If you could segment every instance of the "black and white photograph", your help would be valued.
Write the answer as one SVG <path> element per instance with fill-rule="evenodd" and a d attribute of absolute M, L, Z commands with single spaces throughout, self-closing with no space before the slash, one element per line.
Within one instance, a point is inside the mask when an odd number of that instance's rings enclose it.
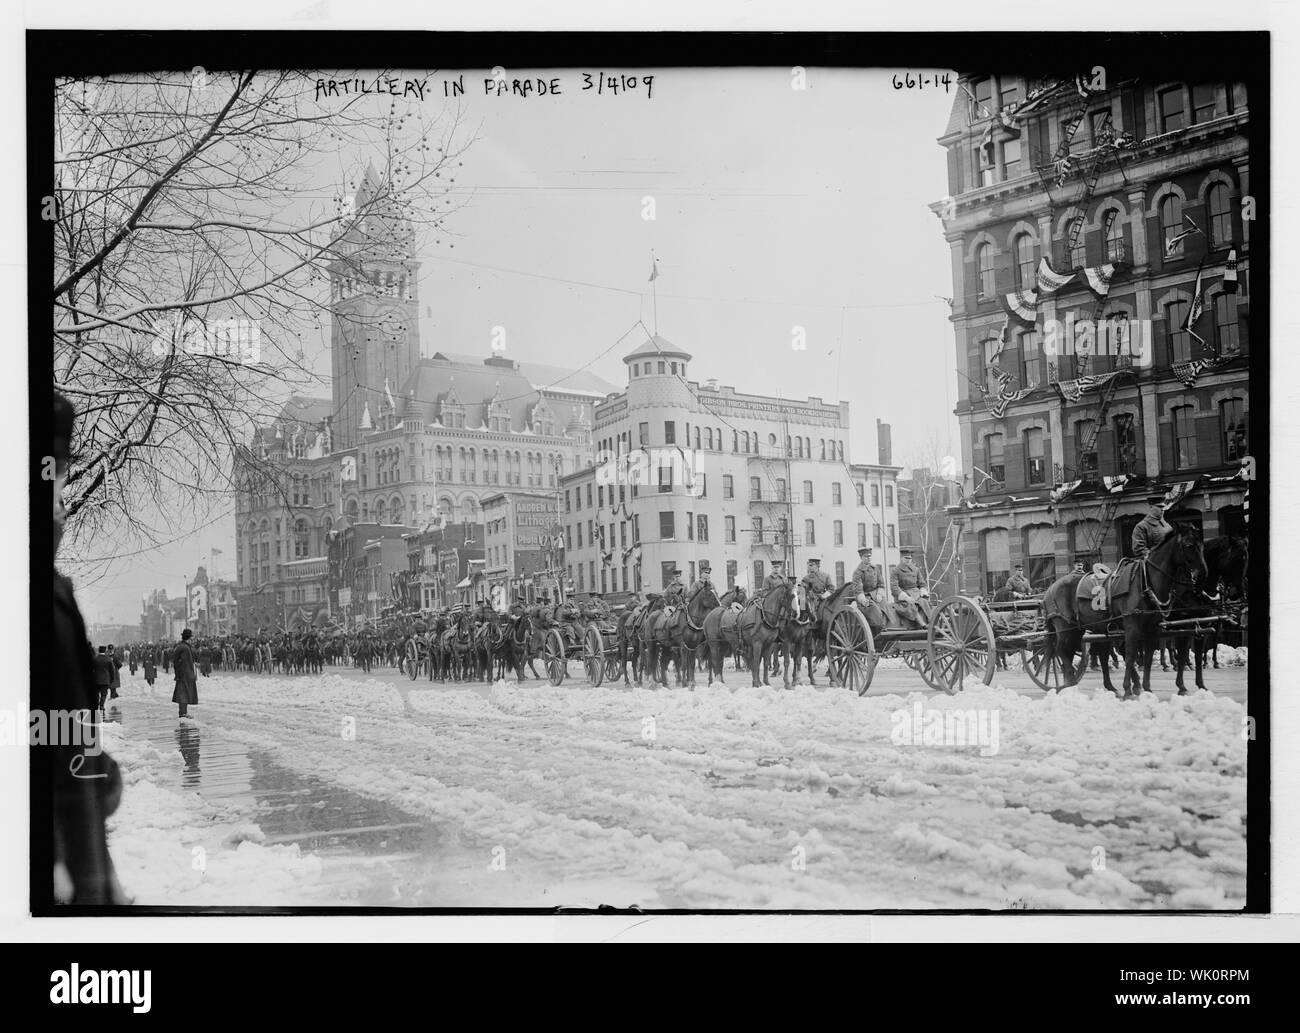
<path fill-rule="evenodd" d="M 346 33 L 317 31 L 309 15 L 293 33 L 27 32 L 29 343 L 32 442 L 31 911 L 46 916 L 106 907 L 114 913 L 531 911 L 1241 914 L 1269 911 L 1268 558 L 1270 120 L 1269 32 L 1083 32 L 727 35 Z"/>

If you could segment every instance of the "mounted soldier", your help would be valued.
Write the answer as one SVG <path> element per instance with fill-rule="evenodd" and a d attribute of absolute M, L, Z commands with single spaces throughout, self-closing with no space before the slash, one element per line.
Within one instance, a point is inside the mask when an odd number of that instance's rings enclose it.
<path fill-rule="evenodd" d="M 700 591 L 707 587 L 712 587 L 711 576 L 711 569 L 708 561 L 701 560 L 699 567 L 699 576 L 692 584 L 686 594 L 686 601 L 688 605 Z"/>
<path fill-rule="evenodd" d="M 679 607 L 685 604 L 685 587 L 681 578 L 681 570 L 675 566 L 670 572 L 671 580 L 664 590 L 665 605 Z"/>
<path fill-rule="evenodd" d="M 784 560 L 777 558 L 771 561 L 772 570 L 765 578 L 757 594 L 760 599 L 765 596 L 771 589 L 789 584 L 784 572 Z"/>
<path fill-rule="evenodd" d="M 915 624 L 924 624 L 926 615 L 921 607 L 921 601 L 928 594 L 925 588 L 923 576 L 913 561 L 911 549 L 901 549 L 899 562 L 891 572 L 890 585 L 896 610 L 901 617 Z"/>
<path fill-rule="evenodd" d="M 833 594 L 835 587 L 831 579 L 820 567 L 821 558 L 809 558 L 808 568 L 801 581 L 809 607 L 811 620 L 815 624 L 819 623 L 821 612 L 821 604 Z"/>
<path fill-rule="evenodd" d="M 1032 594 L 1032 586 L 1024 574 L 1023 564 L 1016 563 L 1013 573 L 1005 585 L 1014 593 L 1014 598 L 1022 598 Z"/>
<path fill-rule="evenodd" d="M 872 547 L 864 546 L 858 549 L 860 561 L 851 578 L 852 590 L 856 602 L 873 632 L 878 633 L 886 623 L 880 605 L 884 600 L 884 589 L 879 572 L 871 562 L 872 556 Z"/>
<path fill-rule="evenodd" d="M 1131 537 L 1131 542 L 1134 559 L 1143 559 L 1175 530 L 1164 518 L 1164 495 L 1152 493 L 1147 500 L 1149 508 L 1147 515 L 1134 527 Z"/>

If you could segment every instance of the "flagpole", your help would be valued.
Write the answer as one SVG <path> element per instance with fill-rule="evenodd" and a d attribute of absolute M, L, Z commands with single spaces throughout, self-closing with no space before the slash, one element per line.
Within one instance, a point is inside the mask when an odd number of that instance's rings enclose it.
<path fill-rule="evenodd" d="M 657 263 L 652 248 L 652 271 L 655 275 L 652 281 L 653 310 L 654 335 L 658 337 L 657 310 Z"/>

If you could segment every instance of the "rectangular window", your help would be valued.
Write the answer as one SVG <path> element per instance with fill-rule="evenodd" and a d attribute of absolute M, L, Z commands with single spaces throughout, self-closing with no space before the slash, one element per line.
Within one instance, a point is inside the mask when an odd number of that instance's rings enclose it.
<path fill-rule="evenodd" d="M 877 524 L 872 527 L 873 548 L 881 548 L 881 527 Z"/>
<path fill-rule="evenodd" d="M 1022 369 L 1021 384 L 1024 388 L 1040 387 L 1045 381 L 1045 363 L 1039 336 L 1036 331 L 1023 331 L 1019 336 Z"/>
<path fill-rule="evenodd" d="M 763 540 L 764 524 L 762 517 L 754 517 L 752 520 L 752 531 L 755 544 L 761 544 Z"/>
<path fill-rule="evenodd" d="M 813 497 L 813 483 L 809 480 L 805 480 L 803 484 L 804 504 L 812 504 L 814 500 Z"/>
<path fill-rule="evenodd" d="M 1004 529 L 989 530 L 984 535 L 984 566 L 986 574 L 985 590 L 991 596 L 1005 584 L 1010 574 L 1010 532 Z"/>
<path fill-rule="evenodd" d="M 1224 113 L 1222 106 L 1218 101 L 1219 91 L 1219 84 L 1210 84 L 1199 84 L 1191 86 L 1191 98 L 1194 124 L 1200 124 L 1210 121 Z"/>
<path fill-rule="evenodd" d="M 889 484 L 885 484 L 885 503 L 887 508 L 894 508 L 894 493 L 893 486 Z"/>
<path fill-rule="evenodd" d="M 1246 414 L 1244 400 L 1240 398 L 1231 398 L 1220 403 L 1221 426 L 1223 439 L 1223 456 L 1225 462 L 1237 462 L 1248 454 Z"/>
<path fill-rule="evenodd" d="M 895 547 L 897 543 L 896 532 L 896 526 L 892 523 L 886 525 L 886 540 L 889 547 Z"/>
<path fill-rule="evenodd" d="M 844 546 L 843 535 L 843 523 L 840 519 L 833 522 L 833 544 L 836 546 Z"/>
<path fill-rule="evenodd" d="M 867 525 L 864 523 L 857 523 L 857 546 L 860 548 L 867 546 Z"/>
<path fill-rule="evenodd" d="M 1158 96 L 1158 103 L 1161 119 L 1161 129 L 1163 133 L 1173 132 L 1185 128 L 1186 118 L 1184 92 L 1182 86 L 1177 86 L 1161 91 Z"/>
<path fill-rule="evenodd" d="M 842 497 L 841 484 L 838 482 L 832 482 L 832 504 L 838 506 L 842 504 Z"/>
<path fill-rule="evenodd" d="M 708 516 L 700 513 L 697 517 L 697 541 L 701 543 L 706 543 L 709 541 Z"/>
<path fill-rule="evenodd" d="M 1044 449 L 1044 435 L 1041 428 L 1032 428 L 1024 432 L 1026 467 L 1026 480 L 1029 485 L 1042 485 L 1046 483 L 1046 473 Z"/>
<path fill-rule="evenodd" d="M 871 504 L 872 508 L 879 508 L 880 504 L 880 492 L 878 484 L 873 483 L 870 487 L 871 497 Z"/>
<path fill-rule="evenodd" d="M 1019 139 L 1010 139 L 1003 144 L 1004 178 L 1009 181 L 1017 178 L 1025 172 L 1022 160 L 1022 147 Z"/>
<path fill-rule="evenodd" d="M 727 591 L 733 590 L 735 586 L 738 569 L 737 560 L 726 560 L 726 567 Z"/>
<path fill-rule="evenodd" d="M 582 539 L 582 525 L 580 521 L 575 525 L 576 531 L 576 547 L 581 548 L 583 544 Z"/>
<path fill-rule="evenodd" d="M 1197 466 L 1197 447 L 1192 406 L 1183 406 L 1173 409 L 1173 428 L 1175 451 L 1175 466 L 1179 469 L 1189 469 Z"/>
<path fill-rule="evenodd" d="M 736 540 L 735 523 L 735 518 L 727 515 L 724 519 L 724 541 L 727 543 L 734 543 Z"/>
<path fill-rule="evenodd" d="M 1118 472 L 1132 474 L 1136 472 L 1138 453 L 1135 418 L 1133 414 L 1119 414 L 1113 419 L 1116 464 Z"/>
<path fill-rule="evenodd" d="M 645 446 L 649 444 L 649 426 L 648 422 L 641 422 L 638 429 L 639 437 L 639 443 L 641 446 Z"/>
<path fill-rule="evenodd" d="M 587 498 L 587 504 L 589 508 L 592 508 L 593 496 L 593 486 L 589 483 L 586 490 Z"/>
<path fill-rule="evenodd" d="M 666 365 L 665 361 L 661 360 L 657 364 L 657 372 L 660 374 L 664 374 L 666 371 Z"/>
<path fill-rule="evenodd" d="M 860 482 L 855 482 L 855 489 L 857 505 L 861 506 L 865 506 L 864 494 L 865 488 L 864 484 Z"/>
<path fill-rule="evenodd" d="M 695 526 L 692 513 L 688 512 L 685 515 L 685 522 L 688 536 L 688 540 L 695 541 Z"/>
<path fill-rule="evenodd" d="M 761 499 L 761 482 L 759 477 L 755 476 L 750 478 L 750 500 L 757 501 Z"/>
<path fill-rule="evenodd" d="M 670 458 L 664 457 L 659 468 L 659 487 L 658 489 L 660 493 L 670 493 L 673 485 L 673 470 Z"/>
<path fill-rule="evenodd" d="M 664 430 L 664 440 L 666 444 L 675 444 L 676 440 L 675 433 L 675 421 L 665 421 Z"/>
<path fill-rule="evenodd" d="M 751 593 L 762 585 L 764 574 L 764 563 L 761 559 L 753 561 L 753 582 L 750 587 Z"/>
<path fill-rule="evenodd" d="M 723 499 L 732 499 L 734 496 L 734 479 L 732 475 L 723 475 Z"/>
<path fill-rule="evenodd" d="M 835 563 L 835 578 L 837 587 L 845 584 L 845 564 L 842 560 Z"/>
<path fill-rule="evenodd" d="M 664 511 L 659 514 L 660 532 L 660 540 L 672 540 L 675 538 L 674 515 L 672 511 Z"/>
<path fill-rule="evenodd" d="M 1236 295 L 1220 291 L 1214 298 L 1214 312 L 1216 341 L 1220 356 L 1236 355 L 1240 349 L 1239 330 L 1236 309 L 1237 304 Z"/>
<path fill-rule="evenodd" d="M 1172 362 L 1184 362 L 1191 360 L 1191 338 L 1184 326 L 1188 313 L 1188 303 L 1184 301 L 1174 301 L 1165 306 L 1166 337 Z"/>

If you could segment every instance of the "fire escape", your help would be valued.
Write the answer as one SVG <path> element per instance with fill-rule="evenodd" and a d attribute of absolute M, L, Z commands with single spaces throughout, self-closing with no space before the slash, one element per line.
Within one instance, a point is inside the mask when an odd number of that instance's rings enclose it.
<path fill-rule="evenodd" d="M 787 423 L 783 421 L 782 428 L 787 444 L 761 445 L 747 456 L 747 468 L 750 472 L 749 510 L 751 519 L 751 555 L 771 560 L 784 560 L 787 575 L 793 568 L 795 547 L 802 543 L 792 532 L 793 520 L 792 465 Z M 753 478 L 758 480 L 757 488 L 753 487 Z"/>

